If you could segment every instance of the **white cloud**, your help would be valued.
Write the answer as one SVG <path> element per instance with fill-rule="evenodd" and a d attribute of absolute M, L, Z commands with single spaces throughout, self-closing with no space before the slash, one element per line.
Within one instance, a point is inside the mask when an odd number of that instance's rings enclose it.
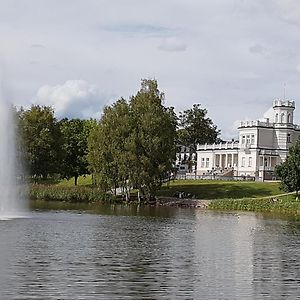
<path fill-rule="evenodd" d="M 186 44 L 177 38 L 173 37 L 168 37 L 170 38 L 164 38 L 158 47 L 158 49 L 165 51 L 174 52 L 185 51 L 187 47 Z"/>
<path fill-rule="evenodd" d="M 276 5 L 277 4 L 279 11 L 279 13 L 282 18 L 282 19 L 295 25 L 300 26 L 300 9 L 299 0 L 275 0 Z"/>
<path fill-rule="evenodd" d="M 45 85 L 39 88 L 37 95 L 33 102 L 35 104 L 52 106 L 55 110 L 56 115 L 59 117 L 67 117 L 71 118 L 75 117 L 82 118 L 99 117 L 104 105 L 108 103 L 108 97 L 100 93 L 99 89 L 95 86 L 83 80 L 67 80 L 64 84 L 55 86 Z"/>

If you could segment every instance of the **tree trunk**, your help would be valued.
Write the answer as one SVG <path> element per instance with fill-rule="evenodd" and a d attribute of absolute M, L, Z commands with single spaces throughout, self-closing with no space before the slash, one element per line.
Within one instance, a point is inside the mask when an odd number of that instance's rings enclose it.
<path fill-rule="evenodd" d="M 77 186 L 78 180 L 78 175 L 75 175 L 74 178 L 74 182 L 75 186 Z"/>
<path fill-rule="evenodd" d="M 139 188 L 137 194 L 138 192 L 138 203 L 140 203 L 140 191 Z"/>

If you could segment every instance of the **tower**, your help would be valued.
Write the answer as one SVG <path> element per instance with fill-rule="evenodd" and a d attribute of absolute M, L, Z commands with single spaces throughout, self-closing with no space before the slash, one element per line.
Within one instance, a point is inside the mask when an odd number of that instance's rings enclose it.
<path fill-rule="evenodd" d="M 275 126 L 286 127 L 292 126 L 293 124 L 293 113 L 295 109 L 295 103 L 294 101 L 282 100 L 274 100 L 273 103 L 274 116 L 274 120 Z"/>

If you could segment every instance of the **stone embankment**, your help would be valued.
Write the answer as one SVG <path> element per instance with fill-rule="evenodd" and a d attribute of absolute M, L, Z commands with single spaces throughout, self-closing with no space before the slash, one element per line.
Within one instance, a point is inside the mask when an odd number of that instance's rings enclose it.
<path fill-rule="evenodd" d="M 183 199 L 172 197 L 159 197 L 156 202 L 157 205 L 175 207 L 179 207 L 194 208 L 207 209 L 209 204 L 212 201 L 210 200 L 190 199 Z"/>

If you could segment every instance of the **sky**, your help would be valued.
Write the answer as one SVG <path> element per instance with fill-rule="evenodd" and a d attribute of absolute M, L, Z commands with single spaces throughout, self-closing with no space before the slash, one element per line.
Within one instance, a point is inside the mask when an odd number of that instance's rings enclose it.
<path fill-rule="evenodd" d="M 99 118 L 104 106 L 112 103 L 121 97 L 128 98 L 137 92 L 142 78 L 155 78 L 166 97 L 165 105 L 174 106 L 177 112 L 191 108 L 196 102 L 208 110 L 208 115 L 221 131 L 221 138 L 229 139 L 237 136 L 236 126 L 238 120 L 258 119 L 270 108 L 274 99 L 288 99 L 296 101 L 295 122 L 300 122 L 300 111 L 297 107 L 300 97 L 300 2 L 296 0 L 128 0 L 0 0 L 0 72 L 2 91 L 15 105 L 28 107 L 33 104 L 54 106 L 58 118 L 66 117 Z"/>

